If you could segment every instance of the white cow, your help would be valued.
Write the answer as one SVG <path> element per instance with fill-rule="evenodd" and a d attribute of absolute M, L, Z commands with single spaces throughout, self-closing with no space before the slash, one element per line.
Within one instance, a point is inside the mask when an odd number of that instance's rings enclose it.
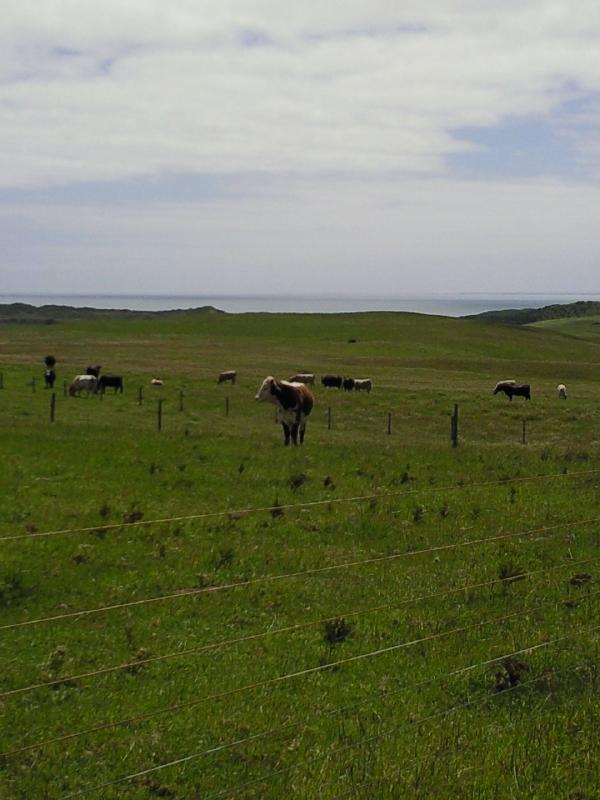
<path fill-rule="evenodd" d="M 315 379 L 315 373 L 299 373 L 289 378 L 289 383 L 302 383 L 306 385 L 314 385 Z"/>
<path fill-rule="evenodd" d="M 88 396 L 91 393 L 96 393 L 98 380 L 96 376 L 84 374 L 80 374 L 75 377 L 71 383 L 68 390 L 70 396 L 80 396 L 81 391 L 85 391 Z"/>
<path fill-rule="evenodd" d="M 354 379 L 354 391 L 366 391 L 369 393 L 371 390 L 373 385 L 371 379 Z"/>
<path fill-rule="evenodd" d="M 559 399 L 562 399 L 566 400 L 567 398 L 567 393 L 566 386 L 563 384 L 559 384 L 557 387 L 558 395 Z"/>

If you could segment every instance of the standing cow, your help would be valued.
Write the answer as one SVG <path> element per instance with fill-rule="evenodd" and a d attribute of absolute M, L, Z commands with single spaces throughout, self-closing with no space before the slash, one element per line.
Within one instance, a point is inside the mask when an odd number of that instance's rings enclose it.
<path fill-rule="evenodd" d="M 368 393 L 370 393 L 372 389 L 372 379 L 354 379 L 354 387 L 355 391 L 365 391 Z"/>
<path fill-rule="evenodd" d="M 114 389 L 114 393 L 123 393 L 123 381 L 122 376 L 110 375 L 102 375 L 98 380 L 97 389 L 100 394 L 105 394 L 106 388 L 110 387 Z"/>
<path fill-rule="evenodd" d="M 237 374 L 235 370 L 230 370 L 226 371 L 220 373 L 217 380 L 218 384 L 226 382 L 230 382 L 235 385 Z"/>
<path fill-rule="evenodd" d="M 558 398 L 562 399 L 566 400 L 567 398 L 567 390 L 565 384 L 560 384 L 557 386 Z"/>
<path fill-rule="evenodd" d="M 291 377 L 290 377 L 288 382 L 293 383 L 302 383 L 306 385 L 313 385 L 315 381 L 315 373 L 299 373 Z"/>
<path fill-rule="evenodd" d="M 321 384 L 325 387 L 336 388 L 341 389 L 343 384 L 343 378 L 339 375 L 334 375 L 328 374 L 321 377 Z"/>
<path fill-rule="evenodd" d="M 44 373 L 44 376 L 45 388 L 53 389 L 56 378 L 56 374 L 55 370 L 51 368 L 47 368 Z"/>
<path fill-rule="evenodd" d="M 268 376 L 261 385 L 255 397 L 258 402 L 269 402 L 275 405 L 279 412 L 284 434 L 284 442 L 287 447 L 290 443 L 290 438 L 294 445 L 303 443 L 305 434 L 306 421 L 313 408 L 315 398 L 305 384 L 285 381 L 276 381 L 274 377 Z"/>
<path fill-rule="evenodd" d="M 354 379 L 350 377 L 345 377 L 347 378 L 343 378 L 343 387 L 344 391 L 351 391 L 354 389 L 355 385 L 355 381 Z"/>
<path fill-rule="evenodd" d="M 531 400 L 530 385 L 517 385 L 514 380 L 505 380 L 497 383 L 494 389 L 493 394 L 495 395 L 502 391 L 512 402 L 513 396 L 521 396 L 528 400 Z"/>
<path fill-rule="evenodd" d="M 80 396 L 81 391 L 85 391 L 88 397 L 90 393 L 96 393 L 98 380 L 97 377 L 92 375 L 83 374 L 75 377 L 71 383 L 68 390 L 70 396 Z"/>

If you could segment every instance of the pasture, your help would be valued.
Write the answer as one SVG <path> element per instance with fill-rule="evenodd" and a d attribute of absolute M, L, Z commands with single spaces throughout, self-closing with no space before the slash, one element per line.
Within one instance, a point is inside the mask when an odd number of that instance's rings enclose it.
<path fill-rule="evenodd" d="M 408 314 L 287 315 L 182 313 L 166 318 L 88 320 L 0 327 L 1 506 L 0 517 L 1 798 L 282 798 L 558 798 L 584 800 L 598 797 L 598 568 L 600 533 L 600 342 L 564 335 L 556 325 L 516 328 Z M 298 372 L 332 373 L 373 380 L 371 394 L 315 387 L 316 403 L 302 448 L 285 448 L 273 408 L 253 401 L 265 375 L 286 378 Z M 124 379 L 124 394 L 64 398 L 61 386 L 94 362 Z M 531 383 L 532 402 L 491 395 L 497 380 Z M 49 423 L 50 392 L 43 390 L 43 357 L 56 355 L 56 418 Z M 450 445 L 450 413 L 459 404 L 459 447 Z M 220 371 L 237 370 L 237 384 L 216 384 Z M 558 401 L 556 385 L 565 382 L 569 400 Z M 151 376 L 160 376 L 165 386 L 150 387 Z M 161 433 L 157 429 L 158 400 L 163 412 Z"/>

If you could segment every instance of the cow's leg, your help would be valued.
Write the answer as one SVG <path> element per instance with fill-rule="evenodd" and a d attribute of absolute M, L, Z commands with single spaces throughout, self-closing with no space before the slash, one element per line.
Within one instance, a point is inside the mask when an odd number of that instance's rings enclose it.
<path fill-rule="evenodd" d="M 292 426 L 292 440 L 295 446 L 298 444 L 298 440 L 299 424 L 298 422 L 294 422 Z"/>
<path fill-rule="evenodd" d="M 299 431 L 300 437 L 300 444 L 303 444 L 305 435 L 305 423 L 303 422 L 300 427 Z"/>
<path fill-rule="evenodd" d="M 282 422 L 282 426 L 284 433 L 284 440 L 285 446 L 288 446 L 290 442 L 290 429 L 288 425 L 284 422 Z"/>

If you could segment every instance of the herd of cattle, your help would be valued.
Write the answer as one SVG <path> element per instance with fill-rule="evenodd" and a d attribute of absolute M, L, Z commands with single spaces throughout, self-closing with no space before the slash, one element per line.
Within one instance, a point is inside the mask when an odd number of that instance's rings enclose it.
<path fill-rule="evenodd" d="M 272 375 L 264 379 L 255 397 L 258 402 L 267 402 L 276 405 L 283 429 L 285 445 L 303 443 L 305 435 L 306 421 L 314 406 L 314 396 L 310 388 L 314 386 L 316 378 L 315 373 L 297 373 L 288 380 L 277 381 Z M 70 396 L 80 396 L 83 390 L 87 395 L 99 393 L 103 395 L 107 388 L 113 388 L 114 393 L 123 393 L 123 376 L 101 374 L 101 365 L 87 366 L 85 374 L 76 375 L 70 384 L 68 390 Z M 335 374 L 325 374 L 320 379 L 322 387 L 350 391 L 365 391 L 369 394 L 374 386 L 372 380 L 367 378 L 353 378 Z M 519 384 L 513 379 L 497 382 L 492 394 L 504 393 L 511 401 L 516 396 L 531 400 L 530 384 Z M 47 356 L 44 360 L 46 368 L 44 377 L 46 388 L 53 388 L 56 378 L 55 365 L 57 360 L 52 356 Z M 237 373 L 234 369 L 219 373 L 217 383 L 236 383 Z M 557 386 L 558 398 L 566 401 L 567 395 L 566 386 L 562 383 Z M 154 386 L 163 386 L 163 381 L 159 378 L 153 377 L 150 384 Z"/>

